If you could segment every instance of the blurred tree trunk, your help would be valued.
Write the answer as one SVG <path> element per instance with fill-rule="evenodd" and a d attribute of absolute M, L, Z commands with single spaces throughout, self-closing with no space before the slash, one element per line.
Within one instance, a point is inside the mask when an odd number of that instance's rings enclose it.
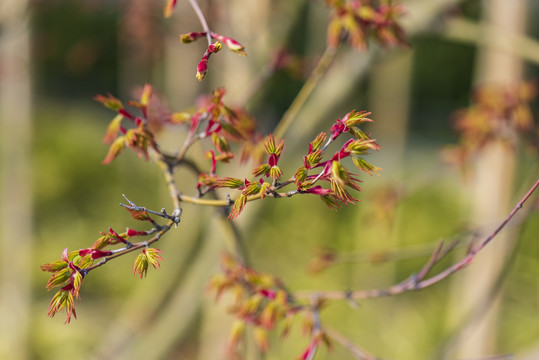
<path fill-rule="evenodd" d="M 410 98 L 410 82 L 412 67 L 413 51 L 405 50 L 387 57 L 374 66 L 371 74 L 370 89 L 370 100 L 369 111 L 372 111 L 374 120 L 372 132 L 378 142 L 384 149 L 382 156 L 386 153 L 386 158 L 382 158 L 377 164 L 386 170 L 390 167 L 397 171 L 402 170 L 395 167 L 402 163 L 402 155 L 404 150 L 407 134 L 408 117 Z"/>
<path fill-rule="evenodd" d="M 502 273 L 504 265 L 512 248 L 513 241 L 505 230 L 477 258 L 473 263 L 454 284 L 454 293 L 453 306 L 455 311 L 451 315 L 462 325 L 454 349 L 459 357 L 474 358 L 495 354 L 499 324 L 500 292 L 494 290 L 498 279 Z M 483 230 L 478 240 L 482 240 L 507 214 L 511 205 L 515 171 L 516 153 L 504 140 L 495 139 L 482 149 L 475 160 L 473 167 L 473 177 L 471 185 L 472 197 L 472 205 L 471 226 Z M 489 84 L 513 84 L 521 80 L 522 60 L 512 54 L 489 48 L 481 48 L 478 55 L 476 74 L 476 85 Z M 489 0 L 483 2 L 484 19 L 485 25 L 494 27 L 503 32 L 518 34 L 523 32 L 525 21 L 526 1 Z M 494 34 L 486 32 L 483 35 L 487 43 Z"/>
<path fill-rule="evenodd" d="M 251 2 L 246 2 L 242 0 L 235 0 L 233 1 L 226 1 L 220 6 L 227 11 L 229 20 L 222 24 L 226 29 L 226 35 L 232 37 L 244 44 L 249 44 L 248 50 L 251 57 L 257 54 L 270 54 L 269 42 L 271 34 L 268 34 L 270 16 L 272 12 L 270 0 L 259 0 Z M 242 98 L 248 90 L 249 86 L 253 83 L 257 75 L 258 69 L 254 69 L 252 66 L 254 62 L 227 51 L 225 59 L 225 68 L 220 78 L 221 82 L 226 84 L 229 102 L 237 103 L 238 98 Z"/>
<path fill-rule="evenodd" d="M 29 359 L 27 340 L 29 327 L 30 301 L 30 272 L 36 269 L 31 263 L 32 213 L 31 158 L 31 101 L 30 38 L 28 2 L 24 0 L 4 0 L 0 5 L 0 121 L 1 125 L 0 154 L 0 247 L 0 329 L 0 359 Z"/>

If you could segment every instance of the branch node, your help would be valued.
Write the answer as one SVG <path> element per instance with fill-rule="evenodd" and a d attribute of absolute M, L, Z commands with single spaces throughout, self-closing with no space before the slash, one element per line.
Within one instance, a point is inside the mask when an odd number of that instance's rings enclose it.
<path fill-rule="evenodd" d="M 409 285 L 409 289 L 415 289 L 417 286 L 420 280 L 417 273 L 413 273 L 409 278 L 409 282 L 408 280 Z"/>
<path fill-rule="evenodd" d="M 345 297 L 349 305 L 354 309 L 358 308 L 360 305 L 353 297 L 353 291 L 351 290 L 347 290 L 345 293 Z"/>
<path fill-rule="evenodd" d="M 296 190 L 290 190 L 292 191 L 288 191 L 286 194 L 286 197 L 292 197 L 294 195 L 298 194 L 298 191 Z"/>

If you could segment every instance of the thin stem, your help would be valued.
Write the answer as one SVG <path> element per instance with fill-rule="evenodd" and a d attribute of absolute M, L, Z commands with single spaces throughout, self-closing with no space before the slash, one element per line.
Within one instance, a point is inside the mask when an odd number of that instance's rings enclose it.
<path fill-rule="evenodd" d="M 133 243 L 131 247 L 127 247 L 117 252 L 112 255 L 105 257 L 97 263 L 87 268 L 83 269 L 84 272 L 87 273 L 94 269 L 103 265 L 109 261 L 126 254 L 140 249 L 145 248 L 154 243 L 158 241 L 161 237 L 164 234 L 170 230 L 172 225 L 176 223 L 171 219 L 167 224 L 162 226 L 160 230 L 149 240 L 136 243 Z"/>
<path fill-rule="evenodd" d="M 362 291 L 323 291 L 319 292 L 307 291 L 302 291 L 294 292 L 294 297 L 298 299 L 310 298 L 315 294 L 325 300 L 347 300 L 352 299 L 357 300 L 361 299 L 374 298 L 396 295 L 409 291 L 417 291 L 433 285 L 448 277 L 454 273 L 463 269 L 469 265 L 473 260 L 476 254 L 480 251 L 497 236 L 500 231 L 512 220 L 515 215 L 523 206 L 539 186 L 539 178 L 499 226 L 482 242 L 474 248 L 461 260 L 445 270 L 431 277 L 424 280 L 423 279 L 436 263 L 449 252 L 442 250 L 442 242 L 437 246 L 428 262 L 423 267 L 418 274 L 414 274 L 405 280 L 386 289 L 374 289 Z"/>
<path fill-rule="evenodd" d="M 368 353 L 363 349 L 353 342 L 344 336 L 344 335 L 332 328 L 324 325 L 324 331 L 327 335 L 347 349 L 356 359 L 365 360 L 381 360 Z"/>
<path fill-rule="evenodd" d="M 122 195 L 130 205 L 123 204 L 119 204 L 129 210 L 145 212 L 161 217 L 168 220 L 172 220 L 177 225 L 180 221 L 181 209 L 175 209 L 172 215 L 167 214 L 164 208 L 159 212 L 148 209 L 137 205 L 133 202 L 127 198 L 125 194 Z"/>
<path fill-rule="evenodd" d="M 211 37 L 211 32 L 205 17 L 199 5 L 196 0 L 189 0 L 189 2 L 191 6 L 195 12 L 203 28 L 206 33 L 207 43 L 208 41 L 208 46 L 212 44 Z"/>
<path fill-rule="evenodd" d="M 229 199 L 203 199 L 195 197 L 185 195 L 181 195 L 180 198 L 182 202 L 205 206 L 225 207 L 234 204 L 235 200 Z M 285 192 L 287 193 L 280 192 L 282 193 L 273 192 L 270 190 L 268 194 L 264 195 L 267 197 L 281 198 L 282 197 L 289 197 L 295 195 L 300 193 L 296 191 Z M 261 199 L 263 195 L 259 194 L 248 196 L 246 201 L 248 202 Z"/>
<path fill-rule="evenodd" d="M 427 287 L 444 279 L 453 273 L 465 267 L 471 263 L 477 253 L 480 251 L 497 236 L 499 232 L 503 229 L 520 209 L 522 209 L 523 205 L 536 189 L 539 185 L 539 178 L 537 181 L 517 204 L 505 219 L 484 241 L 474 248 L 460 261 L 444 271 L 424 281 L 420 284 L 422 289 L 423 288 Z"/>
<path fill-rule="evenodd" d="M 201 114 L 199 119 L 195 128 L 191 129 L 190 130 L 187 136 L 181 149 L 176 157 L 177 162 L 181 162 L 183 161 L 188 150 L 196 141 L 201 139 L 203 137 L 196 135 L 196 132 L 198 128 L 202 122 L 208 119 L 208 113 L 206 112 L 202 114 Z"/>
<path fill-rule="evenodd" d="M 170 196 L 172 200 L 174 208 L 174 213 L 181 212 L 180 195 L 179 191 L 177 189 L 173 173 L 173 166 L 164 160 L 162 156 L 158 159 L 157 164 L 161 169 L 166 183 L 169 190 Z"/>
<path fill-rule="evenodd" d="M 327 46 L 321 58 L 312 73 L 303 86 L 290 106 L 281 119 L 274 132 L 276 138 L 282 138 L 294 119 L 297 115 L 299 111 L 303 106 L 310 95 L 316 87 L 322 77 L 328 69 L 336 55 L 336 49 Z"/>

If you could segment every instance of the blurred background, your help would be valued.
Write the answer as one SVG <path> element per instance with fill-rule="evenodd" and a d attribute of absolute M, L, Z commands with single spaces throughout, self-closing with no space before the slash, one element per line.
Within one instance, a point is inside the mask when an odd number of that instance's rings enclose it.
<path fill-rule="evenodd" d="M 172 18 L 162 19 L 164 0 L 2 0 L 0 7 L 0 359 L 222 359 L 232 318 L 206 291 L 208 277 L 218 270 L 219 254 L 225 249 L 223 228 L 214 210 L 185 205 L 180 228 L 167 234 L 156 246 L 164 252 L 162 268 L 142 280 L 131 275 L 134 256 L 124 256 L 92 273 L 85 279 L 77 309 L 79 319 L 65 326 L 63 314 L 48 319 L 46 310 L 53 294 L 44 288 L 49 275 L 40 271 L 39 265 L 59 259 L 63 249 L 87 248 L 108 228 L 140 227 L 119 205 L 122 194 L 150 209 L 172 208 L 159 168 L 127 151 L 108 166 L 100 164 L 108 149 L 101 141 L 113 114 L 91 99 L 97 94 L 111 93 L 126 101 L 148 81 L 175 112 L 192 107 L 198 97 L 221 85 L 227 88 L 226 103 L 245 106 L 259 120 L 260 132 L 270 133 L 295 96 L 324 49 L 329 10 L 321 0 L 203 0 L 199 1 L 213 31 L 235 38 L 245 46 L 249 57 L 239 57 L 226 49 L 211 58 L 208 76 L 201 84 L 195 78 L 196 66 L 205 49 L 203 42 L 180 45 L 178 34 L 202 29 L 187 1 L 179 1 Z M 474 87 L 494 82 L 503 86 L 537 78 L 539 70 L 539 1 L 402 0 L 406 10 L 401 19 L 411 47 L 382 49 L 374 45 L 362 53 L 344 46 L 286 134 L 283 170 L 291 175 L 301 163 L 308 142 L 352 109 L 372 111 L 375 122 L 367 129 L 384 149 L 368 157 L 383 170 L 379 176 L 364 176 L 360 203 L 335 212 L 326 208 L 320 200 L 309 196 L 250 203 L 237 222 L 249 258 L 257 270 L 279 275 L 291 290 L 334 290 L 386 288 L 422 268 L 439 239 L 460 240 L 456 250 L 435 272 L 460 259 L 473 241 L 490 233 L 538 178 L 538 157 L 527 141 L 518 138 L 511 148 L 494 144 L 475 155 L 463 168 L 447 162 L 447 148 L 460 142 L 454 127 L 455 111 L 470 106 Z M 465 270 L 426 290 L 362 302 L 355 309 L 345 302 L 330 303 L 322 314 L 322 320 L 368 351 L 383 359 L 478 359 L 510 354 L 521 360 L 539 359 L 539 218 L 536 194 L 506 230 Z M 285 340 L 272 333 L 270 352 L 261 356 L 247 338 L 246 359 L 294 359 L 308 345 L 297 326 Z M 290 66 L 269 75 L 265 72 L 271 59 L 284 50 L 291 57 Z M 167 127 L 157 136 L 166 149 L 177 150 L 181 133 Z M 314 273 L 311 268 L 322 250 L 335 254 L 334 264 L 323 271 Z M 331 352 L 322 349 L 315 359 L 354 359 L 350 352 L 336 344 Z M 194 194 L 195 177 L 181 173 L 177 176 L 184 192 Z M 237 166 L 229 175 L 242 177 L 249 168 Z M 532 115 L 537 119 L 538 103 L 530 103 Z"/>

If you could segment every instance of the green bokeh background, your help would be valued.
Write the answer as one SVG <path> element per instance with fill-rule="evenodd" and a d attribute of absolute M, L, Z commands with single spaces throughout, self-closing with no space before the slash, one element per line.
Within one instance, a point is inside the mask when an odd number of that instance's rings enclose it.
<path fill-rule="evenodd" d="M 208 79 L 200 85 L 193 75 L 202 44 L 180 45 L 176 35 L 200 28 L 188 4 L 181 1 L 172 20 L 161 19 L 161 2 L 148 1 L 142 10 L 148 31 L 140 37 L 145 41 L 155 39 L 155 55 L 140 60 L 137 51 L 148 51 L 148 43 L 137 43 L 122 31 L 128 15 L 126 2 L 56 0 L 31 2 L 32 74 L 33 93 L 32 126 L 32 186 L 33 200 L 31 298 L 26 357 L 30 359 L 199 359 L 202 348 L 217 343 L 202 332 L 216 307 L 205 288 L 209 275 L 216 271 L 220 252 L 225 248 L 224 235 L 214 210 L 185 205 L 180 229 L 169 232 L 156 246 L 164 251 L 161 271 L 151 271 L 143 281 L 132 275 L 131 268 L 134 256 L 124 256 L 91 273 L 84 281 L 77 312 L 79 319 L 66 326 L 61 313 L 52 320 L 45 315 L 52 294 L 44 290 L 48 275 L 39 271 L 40 264 L 58 259 L 63 249 L 87 248 L 104 230 L 139 226 L 120 205 L 123 193 L 140 205 L 157 210 L 172 207 L 158 167 L 127 150 L 109 166 L 100 164 L 108 149 L 100 141 L 113 114 L 91 99 L 97 94 L 113 93 L 127 101 L 136 85 L 150 81 L 175 112 L 187 108 L 199 96 L 218 86 L 233 86 L 238 66 L 253 76 L 271 55 L 271 46 L 284 46 L 312 62 L 323 48 L 327 11 L 321 1 L 275 1 L 266 17 L 270 26 L 257 36 L 247 38 L 247 60 L 225 51 L 213 57 Z M 447 40 L 436 23 L 410 38 L 412 48 L 383 51 L 374 47 L 369 69 L 382 59 L 401 56 L 403 52 L 413 51 L 409 89 L 410 102 L 404 151 L 393 156 L 391 143 L 370 159 L 384 168 L 380 176 L 362 177 L 364 191 L 358 195 L 362 202 L 335 212 L 326 208 L 320 200 L 309 196 L 278 200 L 270 199 L 248 205 L 237 223 L 249 258 L 257 270 L 277 274 L 292 290 L 334 290 L 384 288 L 401 281 L 421 268 L 438 239 L 467 238 L 471 203 L 465 179 L 458 170 L 442 162 L 441 149 L 458 141 L 451 124 L 452 112 L 469 104 L 474 74 L 476 46 Z M 345 302 L 330 303 L 322 313 L 323 320 L 382 359 L 439 359 L 450 346 L 458 327 L 449 325 L 452 311 L 451 282 L 467 275 L 465 270 L 431 288 L 393 297 L 363 301 L 355 309 Z M 515 248 L 504 274 L 496 353 L 521 355 L 539 346 L 539 214 L 531 212 L 527 219 L 511 226 Z M 369 72 L 353 79 L 352 91 L 341 95 L 336 103 L 311 104 L 319 118 L 298 117 L 296 128 L 292 127 L 281 165 L 291 175 L 303 160 L 293 152 L 305 151 L 314 134 L 328 130 L 334 120 L 352 109 L 369 109 L 372 79 Z M 303 79 L 283 70 L 271 77 L 249 104 L 249 110 L 261 120 L 260 130 L 269 133 L 302 85 Z M 295 359 L 307 343 L 297 323 L 290 337 L 282 340 L 272 332 L 271 351 L 260 359 Z M 515 200 L 537 179 L 538 160 L 524 145 L 519 154 L 514 195 Z M 315 276 L 306 269 L 321 246 L 357 255 L 362 261 L 344 261 Z M 243 42 L 232 30 L 241 27 L 230 12 L 218 12 L 228 5 L 218 1 L 200 1 L 213 26 Z M 463 1 L 448 10 L 472 20 L 481 18 L 480 1 Z M 421 254 L 408 260 L 371 262 L 372 255 L 400 249 Z M 167 129 L 157 136 L 167 148 L 178 149 L 182 135 L 176 129 Z M 352 355 L 336 343 L 332 352 L 322 349 L 315 359 L 353 359 Z M 182 172 L 176 176 L 184 192 L 194 194 L 195 177 Z M 214 317 L 226 340 L 228 327 L 225 315 Z M 441 269 L 458 259 L 465 245 L 435 269 Z M 524 77 L 528 79 L 537 75 L 538 65 L 527 64 Z M 231 165 L 232 176 L 244 177 L 249 168 Z M 528 36 L 538 37 L 537 22 L 530 21 Z M 530 20 L 539 11 L 537 4 L 530 1 Z M 243 6 L 237 1 L 230 4 L 233 10 Z M 321 92 L 337 90 L 321 86 Z M 233 94 L 224 98 L 234 104 Z"/>

